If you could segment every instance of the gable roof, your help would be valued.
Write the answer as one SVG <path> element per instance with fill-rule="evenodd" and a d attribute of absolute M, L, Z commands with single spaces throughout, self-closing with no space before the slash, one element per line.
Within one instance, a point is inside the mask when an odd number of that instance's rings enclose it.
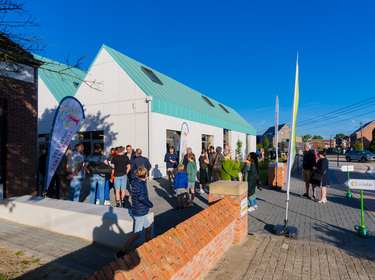
<path fill-rule="evenodd" d="M 265 133 L 264 132 L 263 136 L 272 137 L 275 135 L 275 126 L 271 126 L 273 127 L 269 127 Z M 284 124 L 279 125 L 278 127 L 278 131 L 280 131 L 280 129 L 281 129 L 286 125 L 288 125 L 284 123 Z"/>
<path fill-rule="evenodd" d="M 215 100 L 196 91 L 155 70 L 141 63 L 136 61 L 117 51 L 105 45 L 103 45 L 98 54 L 104 49 L 107 51 L 120 66 L 148 96 L 152 96 L 153 98 L 151 109 L 154 112 L 211 125 L 249 134 L 256 135 L 256 130 L 239 115 L 236 111 L 229 107 L 220 103 Z M 161 82 L 162 84 L 158 83 L 154 78 L 153 80 L 142 70 L 142 66 L 152 71 Z M 213 106 L 203 99 L 204 96 Z"/>
<path fill-rule="evenodd" d="M 366 127 L 374 122 L 375 122 L 375 121 L 371 121 L 367 123 L 362 126 L 362 130 Z M 350 135 L 358 133 L 359 131 L 360 133 L 361 128 L 360 127 Z"/>
<path fill-rule="evenodd" d="M 42 57 L 38 55 L 34 54 L 34 57 L 38 60 L 43 62 L 44 64 L 39 68 L 38 73 L 39 76 L 48 88 L 59 104 L 64 97 L 69 96 L 74 96 L 78 88 L 78 87 L 73 84 L 75 83 L 81 84 L 87 73 L 77 68 L 70 67 L 64 64 Z"/>

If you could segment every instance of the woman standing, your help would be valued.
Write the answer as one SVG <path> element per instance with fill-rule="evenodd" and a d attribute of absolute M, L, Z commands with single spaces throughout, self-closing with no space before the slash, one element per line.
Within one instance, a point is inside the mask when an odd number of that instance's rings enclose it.
<path fill-rule="evenodd" d="M 324 151 L 320 151 L 319 154 L 319 159 L 316 165 L 313 169 L 316 173 L 322 175 L 322 179 L 320 183 L 320 184 L 313 183 L 313 195 L 312 199 L 316 199 L 316 187 L 321 188 L 321 200 L 318 201 L 318 203 L 325 203 L 327 202 L 326 193 L 326 187 L 329 187 L 330 183 L 329 176 L 328 161 L 326 158 L 326 152 Z"/>
<path fill-rule="evenodd" d="M 244 181 L 248 181 L 248 198 L 250 203 L 250 207 L 248 209 L 249 212 L 255 211 L 256 207 L 257 209 L 255 190 L 257 185 L 257 181 L 259 176 L 258 158 L 256 154 L 256 153 L 251 152 L 248 156 L 244 166 L 242 169 L 242 174 L 244 174 Z"/>
<path fill-rule="evenodd" d="M 208 161 L 208 156 L 206 152 L 206 149 L 202 149 L 201 156 L 199 157 L 200 171 L 200 188 L 199 192 L 202 193 L 208 192 L 207 185 L 207 171 L 209 160 Z M 202 188 L 203 185 L 203 190 Z"/>
<path fill-rule="evenodd" d="M 213 181 L 215 182 L 221 179 L 221 161 L 224 157 L 222 153 L 222 149 L 219 145 L 216 149 L 216 153 L 213 162 L 213 175 L 214 179 Z"/>

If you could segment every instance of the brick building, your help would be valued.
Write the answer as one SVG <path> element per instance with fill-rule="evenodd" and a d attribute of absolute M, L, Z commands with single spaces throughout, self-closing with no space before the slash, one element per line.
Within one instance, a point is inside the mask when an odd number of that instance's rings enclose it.
<path fill-rule="evenodd" d="M 6 60 L 8 68 L 2 68 L 0 76 L 0 196 L 8 197 L 30 194 L 35 194 L 37 190 L 37 88 L 37 84 L 39 61 L 35 60 L 32 55 L 5 37 L 0 35 L 0 54 L 3 60 Z M 12 67 L 17 70 L 9 70 Z"/>
<path fill-rule="evenodd" d="M 284 148 L 285 151 L 288 151 L 290 135 L 290 127 L 286 124 L 282 124 L 278 126 L 278 148 L 280 149 Z M 264 144 L 264 138 L 266 135 L 270 143 L 270 147 L 272 146 L 276 147 L 275 126 L 271 126 L 273 127 L 269 127 L 263 135 L 257 136 L 257 144 L 262 143 Z M 298 136 L 296 136 L 296 147 L 304 147 L 300 145 L 299 144 L 303 142 L 302 141 L 302 137 Z"/>
<path fill-rule="evenodd" d="M 357 141 L 361 142 L 363 137 L 363 149 L 367 149 L 370 145 L 370 143 L 372 139 L 372 132 L 375 127 L 375 121 L 372 121 L 367 123 L 362 126 L 362 131 L 361 133 L 361 128 L 359 128 L 350 135 L 350 140 L 349 138 L 350 143 L 350 147 L 352 147 Z M 361 135 L 362 132 L 363 136 Z"/>
<path fill-rule="evenodd" d="M 309 140 L 307 143 L 311 149 L 318 150 L 332 148 L 336 147 L 336 140 L 334 139 L 329 140 L 331 139 L 326 140 L 322 139 L 315 139 L 313 140 Z"/>

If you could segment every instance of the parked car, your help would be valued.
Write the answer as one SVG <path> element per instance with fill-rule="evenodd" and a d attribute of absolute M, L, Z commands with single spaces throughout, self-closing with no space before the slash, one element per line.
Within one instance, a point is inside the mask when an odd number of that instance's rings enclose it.
<path fill-rule="evenodd" d="M 346 159 L 349 163 L 352 160 L 357 160 L 361 162 L 371 161 L 375 161 L 375 154 L 369 151 L 365 150 L 354 150 L 347 153 L 346 154 Z"/>

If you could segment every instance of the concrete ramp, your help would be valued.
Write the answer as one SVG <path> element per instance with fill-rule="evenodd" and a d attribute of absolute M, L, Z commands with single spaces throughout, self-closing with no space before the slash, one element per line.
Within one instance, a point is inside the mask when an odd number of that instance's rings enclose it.
<path fill-rule="evenodd" d="M 134 221 L 132 217 L 130 209 L 119 208 L 60 200 L 25 195 L 23 196 L 0 200 L 0 218 L 14 222 L 47 230 L 62 234 L 76 237 L 113 247 L 120 248 L 124 245 L 126 241 L 133 233 Z M 152 223 L 152 237 L 153 233 L 154 212 L 147 215 Z M 139 245 L 145 242 L 144 233 L 135 246 Z"/>

